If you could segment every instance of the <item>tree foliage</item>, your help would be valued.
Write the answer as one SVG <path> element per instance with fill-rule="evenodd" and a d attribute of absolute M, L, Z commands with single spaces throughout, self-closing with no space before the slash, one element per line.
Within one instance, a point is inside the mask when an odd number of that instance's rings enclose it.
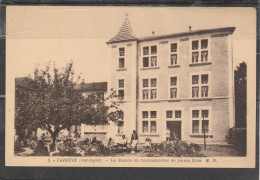
<path fill-rule="evenodd" d="M 248 126 L 246 124 L 247 106 L 247 64 L 244 62 L 242 62 L 237 68 L 234 73 L 235 89 L 235 126 L 238 127 L 244 127 Z"/>
<path fill-rule="evenodd" d="M 60 131 L 66 128 L 68 129 L 73 125 L 78 125 L 82 123 L 89 125 L 100 125 L 109 123 L 109 121 L 116 121 L 118 118 L 118 112 L 117 103 L 112 99 L 116 97 L 115 92 L 111 92 L 108 97 L 104 97 L 102 93 L 92 92 L 86 97 L 82 96 L 82 92 L 75 88 L 77 84 L 79 84 L 82 79 L 78 75 L 75 79 L 75 74 L 73 68 L 73 63 L 69 62 L 66 67 L 60 70 L 54 66 L 52 69 L 50 65 L 46 65 L 45 69 L 36 68 L 34 72 L 34 77 L 29 78 L 26 87 L 16 86 L 16 126 L 19 128 L 39 128 L 47 130 L 51 134 L 54 144 L 57 135 Z M 81 81 L 81 85 L 85 84 Z"/>

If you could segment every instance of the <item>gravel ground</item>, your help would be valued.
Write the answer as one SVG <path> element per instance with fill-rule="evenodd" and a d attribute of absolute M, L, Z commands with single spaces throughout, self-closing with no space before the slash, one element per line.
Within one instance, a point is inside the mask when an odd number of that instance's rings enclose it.
<path fill-rule="evenodd" d="M 204 156 L 209 157 L 235 157 L 240 156 L 238 151 L 235 150 L 232 146 L 228 145 L 207 145 L 206 150 L 204 150 L 204 146 L 202 145 L 200 145 L 202 149 L 200 153 L 201 154 Z M 131 157 L 145 157 L 149 154 L 143 151 L 143 149 L 142 145 L 138 145 L 138 148 L 136 153 L 116 153 L 111 156 L 116 157 L 126 157 L 124 156 Z M 18 156 L 31 156 L 31 155 L 33 152 L 34 151 L 29 148 L 23 148 L 24 150 L 23 152 L 19 152 L 14 155 Z"/>

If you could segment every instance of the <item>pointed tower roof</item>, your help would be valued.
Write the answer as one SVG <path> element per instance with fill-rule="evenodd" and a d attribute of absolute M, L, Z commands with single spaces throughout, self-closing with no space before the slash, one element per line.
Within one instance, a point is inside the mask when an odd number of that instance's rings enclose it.
<path fill-rule="evenodd" d="M 126 17 L 124 22 L 117 35 L 111 39 L 106 43 L 109 43 L 107 44 L 116 42 L 125 41 L 136 40 L 137 39 L 133 34 L 130 24 L 127 13 L 126 16 Z"/>

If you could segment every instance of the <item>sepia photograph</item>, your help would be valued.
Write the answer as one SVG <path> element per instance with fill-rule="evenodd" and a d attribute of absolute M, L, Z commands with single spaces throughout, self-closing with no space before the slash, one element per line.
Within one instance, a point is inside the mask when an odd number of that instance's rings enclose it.
<path fill-rule="evenodd" d="M 6 166 L 79 166 L 128 167 L 233 167 L 246 168 L 255 166 L 256 98 L 256 12 L 254 8 L 236 8 L 212 7 L 205 8 L 193 7 L 104 7 L 14 6 L 6 8 L 6 161 Z"/>

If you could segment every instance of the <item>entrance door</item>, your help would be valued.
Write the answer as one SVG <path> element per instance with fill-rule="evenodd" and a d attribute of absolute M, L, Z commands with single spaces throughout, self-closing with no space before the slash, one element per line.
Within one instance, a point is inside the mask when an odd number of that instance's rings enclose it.
<path fill-rule="evenodd" d="M 170 134 L 175 134 L 178 139 L 181 139 L 181 121 L 167 121 L 167 127 L 170 131 Z"/>

